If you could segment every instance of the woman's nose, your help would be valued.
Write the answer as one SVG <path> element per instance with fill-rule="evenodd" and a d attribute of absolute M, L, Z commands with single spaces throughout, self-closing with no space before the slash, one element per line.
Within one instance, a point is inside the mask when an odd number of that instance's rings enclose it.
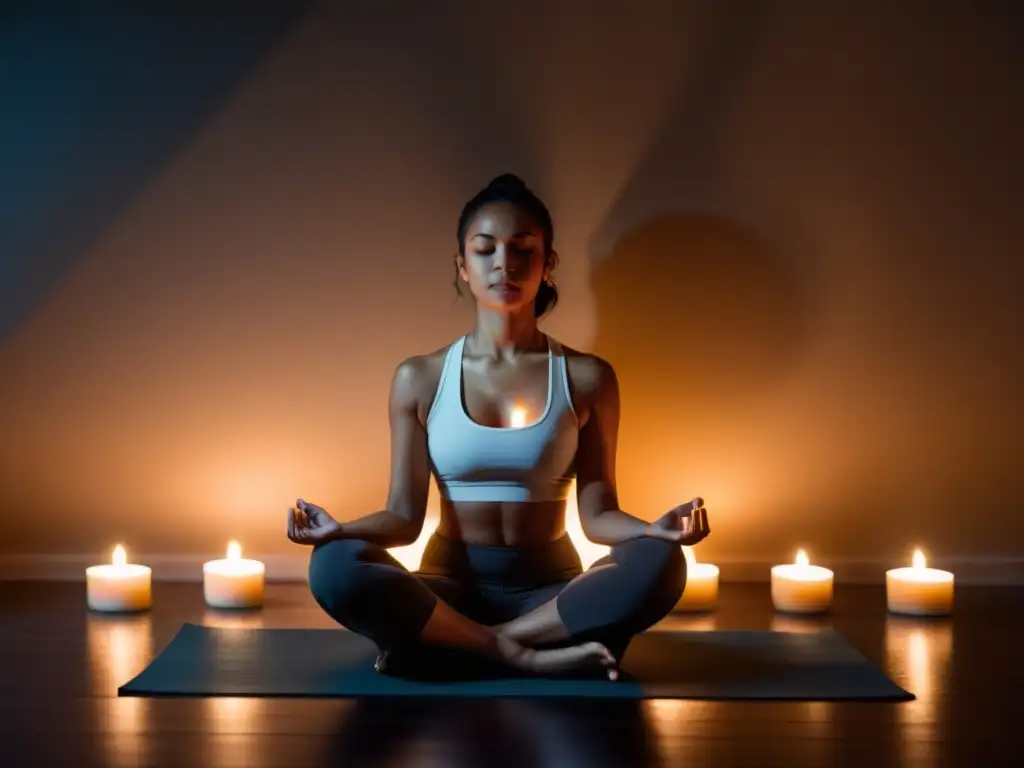
<path fill-rule="evenodd" d="M 503 272 L 507 270 L 508 262 L 506 249 L 502 246 L 498 245 L 495 250 L 494 256 L 492 262 L 492 267 Z"/>

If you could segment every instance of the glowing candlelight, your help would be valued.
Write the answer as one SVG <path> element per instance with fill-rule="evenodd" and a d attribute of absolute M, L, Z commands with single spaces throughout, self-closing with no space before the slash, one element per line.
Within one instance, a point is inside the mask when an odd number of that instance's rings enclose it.
<path fill-rule="evenodd" d="M 241 547 L 237 541 L 231 541 L 228 546 L 226 559 L 213 560 L 204 564 L 204 594 L 207 605 L 216 608 L 254 608 L 262 605 L 265 580 L 265 567 L 262 562 L 251 559 L 243 559 Z"/>
<path fill-rule="evenodd" d="M 683 593 L 674 610 L 678 612 L 696 612 L 712 610 L 717 606 L 719 589 L 719 567 L 708 563 L 698 563 L 691 547 L 683 547 L 683 551 L 686 562 L 686 582 Z"/>
<path fill-rule="evenodd" d="M 521 428 L 527 425 L 527 412 L 525 408 L 517 405 L 512 408 L 510 412 L 509 422 L 511 428 Z"/>
<path fill-rule="evenodd" d="M 834 573 L 826 568 L 810 564 L 808 556 L 803 550 L 799 550 L 794 564 L 786 564 L 774 566 L 771 571 L 771 592 L 773 602 L 777 610 L 792 613 L 820 613 L 828 610 L 832 604 Z"/>
<path fill-rule="evenodd" d="M 439 525 L 440 513 L 431 506 L 425 514 L 424 524 L 416 541 L 411 544 L 399 547 L 388 548 L 389 553 L 410 572 L 415 572 L 420 568 L 423 555 L 429 540 Z"/>
<path fill-rule="evenodd" d="M 90 566 L 86 570 L 87 594 L 87 603 L 90 609 L 97 611 L 112 612 L 129 612 L 147 610 L 152 606 L 152 573 L 150 567 L 128 563 L 125 548 L 119 544 L 114 547 L 110 564 Z"/>
<path fill-rule="evenodd" d="M 914 551 L 911 567 L 903 567 L 889 570 L 886 574 L 887 600 L 888 608 L 891 613 L 919 616 L 944 616 L 952 613 L 954 588 L 954 576 L 951 572 L 928 567 L 925 556 L 920 549 Z"/>

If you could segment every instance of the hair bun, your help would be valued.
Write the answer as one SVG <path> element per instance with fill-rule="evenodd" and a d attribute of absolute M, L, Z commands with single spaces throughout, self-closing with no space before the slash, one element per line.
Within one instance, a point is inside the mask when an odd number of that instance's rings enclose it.
<path fill-rule="evenodd" d="M 512 173 L 504 173 L 494 178 L 489 182 L 488 187 L 489 190 L 500 189 L 522 191 L 529 190 L 523 179 Z"/>

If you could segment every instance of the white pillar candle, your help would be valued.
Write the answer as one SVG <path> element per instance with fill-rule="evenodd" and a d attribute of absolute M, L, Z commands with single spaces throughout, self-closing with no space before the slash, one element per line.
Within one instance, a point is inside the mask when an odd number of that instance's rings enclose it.
<path fill-rule="evenodd" d="M 87 601 L 89 608 L 95 611 L 110 612 L 131 612 L 148 610 L 152 604 L 152 570 L 146 566 L 127 563 L 127 556 L 124 547 L 120 544 L 114 547 L 111 564 L 90 566 L 86 569 Z"/>
<path fill-rule="evenodd" d="M 228 546 L 226 559 L 215 560 L 204 563 L 204 594 L 207 605 L 214 608 L 254 608 L 262 605 L 265 579 L 265 565 L 260 561 L 242 558 L 240 545 L 233 540 Z"/>
<path fill-rule="evenodd" d="M 834 576 L 832 571 L 824 567 L 811 565 L 805 552 L 801 549 L 797 555 L 795 564 L 786 564 L 774 566 L 771 571 L 771 594 L 774 605 L 777 610 L 789 613 L 821 613 L 830 609 L 832 601 Z"/>
<path fill-rule="evenodd" d="M 886 573 L 887 602 L 889 611 L 895 614 L 918 616 L 945 616 L 951 614 L 953 609 L 954 577 L 951 572 L 927 567 L 925 556 L 920 550 L 916 550 L 913 556 L 911 567 L 903 567 L 890 570 Z"/>
<path fill-rule="evenodd" d="M 686 581 L 683 593 L 676 605 L 675 611 L 685 613 L 707 611 L 712 610 L 717 606 L 719 590 L 719 568 L 713 564 L 697 562 L 691 547 L 683 547 L 684 556 L 686 561 Z"/>

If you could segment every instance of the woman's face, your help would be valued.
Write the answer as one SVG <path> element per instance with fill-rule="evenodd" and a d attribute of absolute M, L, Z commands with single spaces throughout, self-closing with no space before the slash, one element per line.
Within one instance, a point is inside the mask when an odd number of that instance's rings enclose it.
<path fill-rule="evenodd" d="M 499 311 L 514 312 L 532 306 L 540 286 L 554 268 L 557 258 L 554 252 L 546 254 L 547 247 L 541 229 L 529 215 L 515 205 L 504 203 L 495 203 L 482 207 L 468 224 L 463 245 L 464 254 L 456 257 L 460 277 L 467 283 L 478 305 Z"/>

